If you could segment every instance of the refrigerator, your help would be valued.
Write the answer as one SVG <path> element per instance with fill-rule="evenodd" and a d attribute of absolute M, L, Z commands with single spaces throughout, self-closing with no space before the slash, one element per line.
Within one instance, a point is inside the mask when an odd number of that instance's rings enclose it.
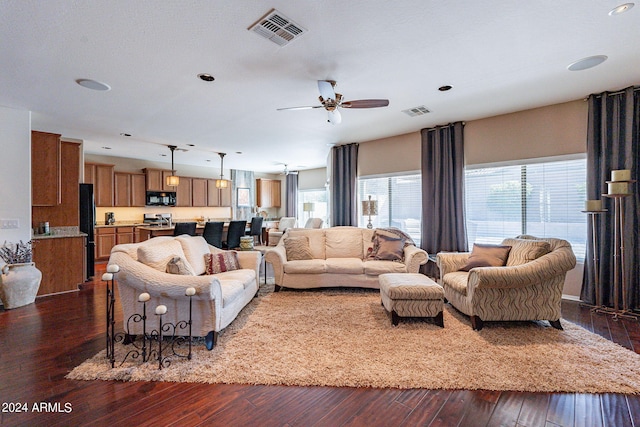
<path fill-rule="evenodd" d="M 95 224 L 95 204 L 94 199 L 93 184 L 79 184 L 79 221 L 79 231 L 87 234 L 85 262 L 86 265 L 85 280 L 90 280 L 95 274 L 94 264 L 95 244 L 94 228 Z"/>

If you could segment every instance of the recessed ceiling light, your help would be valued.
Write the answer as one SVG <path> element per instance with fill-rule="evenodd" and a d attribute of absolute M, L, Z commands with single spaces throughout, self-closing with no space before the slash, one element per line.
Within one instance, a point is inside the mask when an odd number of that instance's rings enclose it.
<path fill-rule="evenodd" d="M 188 146 L 193 147 L 196 145 L 192 144 L 185 144 Z"/>
<path fill-rule="evenodd" d="M 634 3 L 625 3 L 614 8 L 607 14 L 611 16 L 612 16 L 621 14 L 628 11 L 629 10 L 634 6 Z"/>
<path fill-rule="evenodd" d="M 236 155 L 237 154 L 241 155 L 243 153 L 240 151 L 236 151 Z"/>
<path fill-rule="evenodd" d="M 168 155 L 164 154 L 160 154 L 161 157 L 165 157 Z"/>
<path fill-rule="evenodd" d="M 106 146 L 102 146 L 101 148 L 107 150 L 111 150 L 111 147 Z"/>
<path fill-rule="evenodd" d="M 438 90 L 444 92 L 444 91 L 448 91 L 452 89 L 452 86 L 450 85 L 445 85 L 440 87 L 439 86 Z"/>
<path fill-rule="evenodd" d="M 605 55 L 595 55 L 597 56 L 592 56 L 584 58 L 574 62 L 567 67 L 568 70 L 573 71 L 577 71 L 589 69 L 594 67 L 604 62 L 608 57 Z"/>
<path fill-rule="evenodd" d="M 120 135 L 125 137 L 129 137 L 132 135 L 128 133 L 120 133 Z"/>
<path fill-rule="evenodd" d="M 206 162 L 211 162 L 211 159 L 206 159 Z"/>
<path fill-rule="evenodd" d="M 108 84 L 100 82 L 95 80 L 89 79 L 78 79 L 77 78 L 76 83 L 86 88 L 99 91 L 109 91 L 111 88 Z"/>
<path fill-rule="evenodd" d="M 197 76 L 202 80 L 207 82 L 211 82 L 215 80 L 215 78 L 211 75 L 206 73 L 202 73 Z"/>

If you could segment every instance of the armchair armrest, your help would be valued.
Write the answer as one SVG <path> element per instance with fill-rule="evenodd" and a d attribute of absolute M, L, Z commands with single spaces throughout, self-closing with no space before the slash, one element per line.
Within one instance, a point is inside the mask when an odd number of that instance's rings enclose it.
<path fill-rule="evenodd" d="M 287 261 L 286 254 L 286 250 L 283 245 L 279 245 L 270 248 L 266 251 L 265 256 L 265 261 L 271 264 L 273 268 L 275 277 L 275 283 L 278 284 L 282 283 L 282 279 L 284 274 L 284 265 Z"/>
<path fill-rule="evenodd" d="M 448 273 L 457 271 L 464 266 L 467 262 L 471 252 L 439 252 L 436 259 L 436 263 L 440 271 L 440 277 L 442 277 Z"/>
<path fill-rule="evenodd" d="M 404 248 L 404 262 L 408 271 L 406 272 L 417 273 L 419 270 L 420 265 L 426 264 L 428 259 L 428 255 L 426 251 L 413 245 L 409 245 Z"/>

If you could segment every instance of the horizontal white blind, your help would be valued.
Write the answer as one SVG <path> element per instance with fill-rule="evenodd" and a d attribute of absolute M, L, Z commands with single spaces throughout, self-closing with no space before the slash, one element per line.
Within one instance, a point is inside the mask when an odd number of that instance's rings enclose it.
<path fill-rule="evenodd" d="M 577 159 L 478 169 L 465 170 L 466 216 L 468 237 L 470 249 L 473 243 L 500 243 L 505 237 L 513 237 L 519 234 L 529 234 L 538 237 L 553 237 L 569 240 L 578 259 L 584 259 L 587 230 L 587 217 L 582 211 L 586 197 L 586 159 Z"/>
<path fill-rule="evenodd" d="M 396 227 L 408 233 L 419 247 L 420 243 L 422 202 L 421 189 L 421 174 L 370 178 L 359 178 L 358 183 L 358 201 L 368 200 L 370 194 L 372 200 L 376 200 L 378 204 L 378 215 L 372 216 L 371 220 L 373 227 Z M 364 216 L 362 210 L 362 203 L 359 203 L 359 227 L 367 227 L 369 216 Z"/>

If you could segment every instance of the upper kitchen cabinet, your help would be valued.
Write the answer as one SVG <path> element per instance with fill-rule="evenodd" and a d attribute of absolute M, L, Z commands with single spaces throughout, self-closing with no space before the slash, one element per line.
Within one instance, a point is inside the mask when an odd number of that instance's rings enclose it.
<path fill-rule="evenodd" d="M 89 183 L 94 185 L 94 195 L 96 207 L 110 207 L 114 206 L 114 189 L 115 185 L 114 180 L 114 165 L 91 163 L 85 163 L 84 172 L 85 173 L 84 182 Z"/>
<path fill-rule="evenodd" d="M 212 207 L 230 207 L 232 202 L 231 200 L 232 190 L 232 186 L 230 185 L 226 188 L 220 189 L 215 186 L 216 179 L 207 179 L 207 206 Z"/>
<path fill-rule="evenodd" d="M 179 177 L 179 185 L 176 187 L 169 187 L 171 188 L 175 188 L 176 194 L 176 207 L 192 207 L 192 178 L 184 177 Z"/>
<path fill-rule="evenodd" d="M 34 131 L 32 131 L 31 136 L 32 206 L 55 206 L 61 204 L 61 172 L 60 135 L 56 134 Z"/>
<path fill-rule="evenodd" d="M 167 186 L 166 183 L 166 178 L 171 175 L 171 171 L 169 170 L 149 168 L 142 169 L 146 176 L 146 191 L 155 191 L 159 192 L 168 191 L 176 191 L 175 187 Z"/>
<path fill-rule="evenodd" d="M 197 207 L 206 207 L 207 205 L 208 187 L 207 183 L 207 179 L 203 178 L 192 178 L 192 206 Z"/>
<path fill-rule="evenodd" d="M 281 207 L 281 180 L 263 179 L 256 179 L 256 205 L 263 208 L 276 207 Z"/>
<path fill-rule="evenodd" d="M 114 197 L 115 207 L 140 207 L 145 206 L 145 175 L 143 174 L 128 173 L 122 172 L 115 172 L 114 175 L 115 190 Z"/>

